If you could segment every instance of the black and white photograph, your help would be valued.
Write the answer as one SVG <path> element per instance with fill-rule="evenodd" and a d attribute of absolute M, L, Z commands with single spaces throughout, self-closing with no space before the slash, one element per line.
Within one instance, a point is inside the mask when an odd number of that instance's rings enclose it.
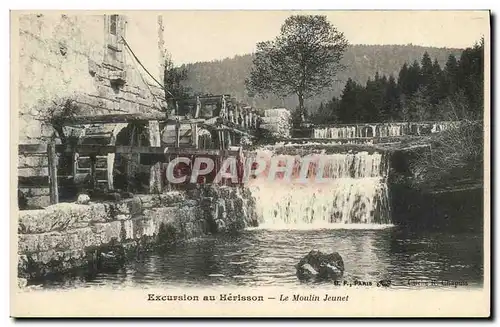
<path fill-rule="evenodd" d="M 269 315 L 270 310 L 281 316 L 310 315 L 305 309 L 315 307 L 324 316 L 388 316 L 490 316 L 490 205 L 490 11 L 424 11 L 242 10 L 11 11 L 11 165 L 14 236 L 13 316 L 87 316 L 100 299 L 110 308 L 93 314 L 100 316 L 126 316 L 131 315 L 180 316 L 203 315 L 206 310 L 225 317 Z M 46 309 L 52 295 L 67 304 Z M 87 305 L 76 304 L 79 293 Z"/>

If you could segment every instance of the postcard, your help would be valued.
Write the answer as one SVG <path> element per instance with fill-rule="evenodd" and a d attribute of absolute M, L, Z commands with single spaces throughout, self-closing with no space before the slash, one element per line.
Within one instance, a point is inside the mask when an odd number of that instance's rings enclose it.
<path fill-rule="evenodd" d="M 416 11 L 252 10 L 64 11 L 42 10 L 38 11 L 11 11 L 11 317 L 489 317 L 491 313 L 490 234 L 490 11 Z"/>

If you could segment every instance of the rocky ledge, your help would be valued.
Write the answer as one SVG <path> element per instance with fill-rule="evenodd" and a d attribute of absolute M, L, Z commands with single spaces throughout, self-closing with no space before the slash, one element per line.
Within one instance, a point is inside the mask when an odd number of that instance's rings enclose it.
<path fill-rule="evenodd" d="M 249 191 L 243 188 L 207 186 L 186 192 L 171 192 L 153 195 L 136 195 L 132 198 L 118 201 L 97 202 L 85 204 L 69 203 L 60 203 L 41 210 L 19 211 L 18 238 L 18 277 L 28 280 L 55 273 L 61 273 L 77 268 L 101 269 L 105 265 L 115 265 L 126 260 L 127 253 L 134 253 L 156 246 L 171 244 L 188 240 L 205 235 L 228 232 L 235 232 L 257 224 L 254 208 L 254 200 Z"/>

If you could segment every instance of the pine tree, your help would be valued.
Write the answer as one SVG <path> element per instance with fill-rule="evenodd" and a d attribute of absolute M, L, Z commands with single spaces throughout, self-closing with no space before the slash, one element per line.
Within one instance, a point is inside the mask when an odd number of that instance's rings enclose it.
<path fill-rule="evenodd" d="M 346 123 L 361 122 L 364 115 L 364 110 L 362 106 L 361 106 L 363 94 L 363 88 L 349 77 L 342 93 L 341 100 L 339 106 L 338 118 L 341 123 Z"/>
<path fill-rule="evenodd" d="M 401 91 L 404 94 L 408 94 L 410 93 L 409 89 L 410 89 L 409 85 L 408 74 L 408 67 L 407 63 L 404 63 L 399 73 L 398 82 L 398 87 Z"/>
<path fill-rule="evenodd" d="M 401 108 L 401 102 L 400 91 L 396 82 L 395 78 L 391 75 L 388 80 L 385 89 L 384 99 L 383 102 L 382 117 L 381 117 L 383 121 L 392 121 L 402 119 L 400 110 Z"/>
<path fill-rule="evenodd" d="M 408 108 L 409 118 L 413 121 L 425 121 L 429 119 L 431 114 L 430 109 L 429 98 L 427 94 L 425 87 L 421 87 L 406 101 L 406 105 Z"/>
<path fill-rule="evenodd" d="M 408 72 L 408 90 L 410 92 L 405 94 L 409 96 L 410 96 L 416 92 L 419 88 L 421 84 L 421 78 L 420 67 L 419 62 L 415 60 L 413 64 L 409 67 Z"/>
<path fill-rule="evenodd" d="M 468 103 L 472 116 L 481 117 L 482 115 L 484 104 L 484 68 L 483 64 L 484 58 L 484 39 L 479 44 L 475 44 L 472 48 L 468 48 L 463 51 L 460 58 L 457 69 L 457 87 L 462 89 L 466 98 L 468 99 Z"/>
<path fill-rule="evenodd" d="M 428 53 L 426 51 L 423 55 L 421 62 L 420 76 L 420 86 L 428 87 L 432 82 L 433 76 L 433 66 L 432 61 Z"/>
<path fill-rule="evenodd" d="M 447 95 L 453 94 L 457 91 L 458 87 L 457 82 L 458 69 L 458 65 L 456 57 L 454 55 L 450 54 L 444 68 L 444 87 L 446 90 Z"/>

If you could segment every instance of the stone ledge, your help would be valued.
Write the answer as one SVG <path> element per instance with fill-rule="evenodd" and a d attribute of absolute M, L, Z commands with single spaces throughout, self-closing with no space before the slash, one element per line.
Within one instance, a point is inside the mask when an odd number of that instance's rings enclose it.
<path fill-rule="evenodd" d="M 252 225 L 254 218 L 254 211 L 245 205 L 252 203 L 251 195 L 236 188 L 210 186 L 201 188 L 191 195 L 177 191 L 154 195 L 138 195 L 132 198 L 117 202 L 91 203 L 87 205 L 71 203 L 62 203 L 50 206 L 43 210 L 20 211 L 19 218 L 18 238 L 19 242 L 18 255 L 18 277 L 29 279 L 84 266 L 91 266 L 109 258 L 120 258 L 122 253 L 131 252 L 157 245 L 166 245 L 193 240 L 204 235 L 222 232 L 233 232 Z"/>

